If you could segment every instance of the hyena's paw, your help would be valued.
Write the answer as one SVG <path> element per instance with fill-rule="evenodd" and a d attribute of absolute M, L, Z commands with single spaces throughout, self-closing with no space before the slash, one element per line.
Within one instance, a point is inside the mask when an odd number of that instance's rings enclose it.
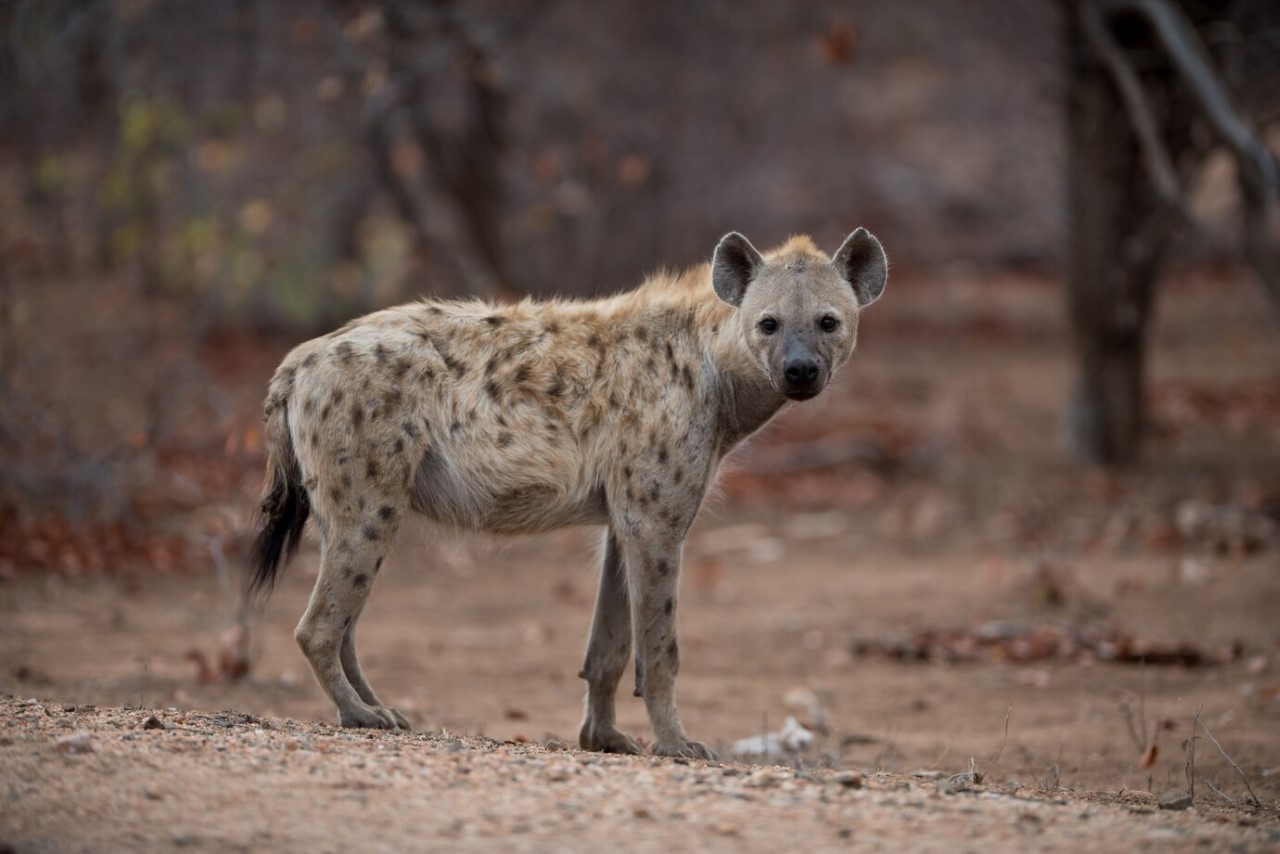
<path fill-rule="evenodd" d="M 598 727 L 588 723 L 581 728 L 579 742 L 582 749 L 607 753 L 630 754 L 636 755 L 645 753 L 643 747 L 634 739 L 611 726 Z"/>
<path fill-rule="evenodd" d="M 402 714 L 392 708 L 360 705 L 339 710 L 339 722 L 341 726 L 351 728 L 367 728 L 409 731 L 410 726 Z"/>
<path fill-rule="evenodd" d="M 654 745 L 652 751 L 654 755 L 713 761 L 719 760 L 716 753 L 702 743 L 685 739 L 681 740 L 665 741 L 659 740 Z"/>
<path fill-rule="evenodd" d="M 391 707 L 381 707 L 381 711 L 388 713 L 392 716 L 396 724 L 396 728 L 405 731 L 411 731 L 411 726 L 403 714 L 396 709 Z"/>

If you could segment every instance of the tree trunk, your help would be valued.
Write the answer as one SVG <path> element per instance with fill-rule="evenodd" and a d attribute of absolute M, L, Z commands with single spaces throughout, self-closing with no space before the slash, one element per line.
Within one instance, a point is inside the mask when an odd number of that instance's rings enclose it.
<path fill-rule="evenodd" d="M 1121 98 L 1103 66 L 1088 50 L 1073 3 L 1067 6 L 1068 115 L 1068 298 L 1077 362 L 1077 383 L 1069 427 L 1075 451 L 1090 462 L 1106 465 L 1126 464 L 1137 458 L 1144 427 L 1143 387 L 1145 342 L 1154 287 L 1162 259 L 1168 218 L 1144 171 L 1141 154 Z M 1116 36 L 1124 46 L 1123 32 Z"/>

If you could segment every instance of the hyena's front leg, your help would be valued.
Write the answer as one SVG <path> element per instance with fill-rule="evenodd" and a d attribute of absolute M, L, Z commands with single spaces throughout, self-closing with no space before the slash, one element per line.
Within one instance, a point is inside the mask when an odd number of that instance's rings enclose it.
<path fill-rule="evenodd" d="M 715 753 L 701 743 L 690 740 L 684 730 L 676 707 L 675 681 L 679 668 L 679 649 L 675 625 L 675 617 L 682 541 L 663 540 L 658 536 L 645 537 L 634 528 L 623 546 L 631 599 L 637 662 L 637 690 L 643 696 L 655 733 L 653 754 L 715 760 Z M 648 526 L 636 526 L 641 530 Z"/>
<path fill-rule="evenodd" d="M 644 752 L 639 743 L 616 728 L 615 703 L 617 688 L 630 657 L 632 642 L 631 614 L 624 563 L 617 539 L 611 529 L 606 536 L 606 546 L 592 627 L 583 668 L 579 675 L 588 682 L 585 719 L 579 737 L 580 746 L 588 750 L 634 754 Z"/>

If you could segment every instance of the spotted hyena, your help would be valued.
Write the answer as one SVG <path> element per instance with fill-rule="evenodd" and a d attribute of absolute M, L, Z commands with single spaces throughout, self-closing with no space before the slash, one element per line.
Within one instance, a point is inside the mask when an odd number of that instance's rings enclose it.
<path fill-rule="evenodd" d="M 599 592 L 581 676 L 589 684 L 580 742 L 587 749 L 635 753 L 642 747 L 615 727 L 615 692 L 634 648 L 636 688 L 653 722 L 655 754 L 709 757 L 712 752 L 687 736 L 677 713 L 674 686 L 680 658 L 675 625 L 682 544 L 724 456 L 788 403 L 818 396 L 854 348 L 861 309 L 878 299 L 886 283 L 887 261 L 877 238 L 859 227 L 830 258 L 801 236 L 764 255 L 736 232 L 718 243 L 712 262 L 679 275 L 657 274 L 633 291 L 594 301 L 526 301 L 516 305 L 427 301 L 376 312 L 292 350 L 271 381 L 265 408 L 268 472 L 263 525 L 255 546 L 253 586 L 270 587 L 281 563 L 297 546 L 308 517 L 315 516 L 322 546 L 319 576 L 295 637 L 345 727 L 408 728 L 404 716 L 381 702 L 361 671 L 355 649 L 355 625 L 399 526 L 410 511 L 455 528 L 506 534 L 542 532 L 573 525 L 607 526 Z"/>

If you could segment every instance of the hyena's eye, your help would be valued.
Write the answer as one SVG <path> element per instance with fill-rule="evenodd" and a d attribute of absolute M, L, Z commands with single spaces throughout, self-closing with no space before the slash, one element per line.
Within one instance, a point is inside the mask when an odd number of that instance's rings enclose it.
<path fill-rule="evenodd" d="M 838 319 L 831 315 L 825 315 L 820 321 L 820 328 L 825 332 L 830 333 L 836 331 L 839 327 L 840 323 Z"/>
<path fill-rule="evenodd" d="M 763 334 L 768 335 L 774 334 L 778 328 L 778 324 L 777 320 L 771 317 L 767 317 L 758 322 L 758 327 Z"/>

